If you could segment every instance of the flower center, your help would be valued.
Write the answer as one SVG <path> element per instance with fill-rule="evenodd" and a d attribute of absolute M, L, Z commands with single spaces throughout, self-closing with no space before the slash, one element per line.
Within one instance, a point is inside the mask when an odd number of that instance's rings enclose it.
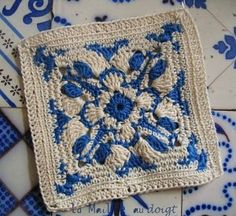
<path fill-rule="evenodd" d="M 119 110 L 123 110 L 124 109 L 124 105 L 120 103 L 121 104 L 117 104 L 117 109 Z"/>
<path fill-rule="evenodd" d="M 114 118 L 119 121 L 123 121 L 128 118 L 133 109 L 133 102 L 127 97 L 120 93 L 116 92 L 112 97 L 110 100 L 110 101 L 105 108 L 104 111 Z"/>

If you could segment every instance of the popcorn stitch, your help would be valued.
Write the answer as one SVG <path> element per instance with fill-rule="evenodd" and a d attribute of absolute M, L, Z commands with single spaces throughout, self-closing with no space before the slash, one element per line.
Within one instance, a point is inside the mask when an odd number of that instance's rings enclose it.
<path fill-rule="evenodd" d="M 19 47 L 27 102 L 29 119 L 34 143 L 41 190 L 45 202 L 49 210 L 53 211 L 70 209 L 74 205 L 79 207 L 97 201 L 115 198 L 122 198 L 129 195 L 167 188 L 198 185 L 205 183 L 220 175 L 222 171 L 219 155 L 216 136 L 206 94 L 205 76 L 200 46 L 195 28 L 186 10 L 178 10 L 168 13 L 101 24 L 92 24 L 59 29 L 40 34 L 23 41 Z"/>

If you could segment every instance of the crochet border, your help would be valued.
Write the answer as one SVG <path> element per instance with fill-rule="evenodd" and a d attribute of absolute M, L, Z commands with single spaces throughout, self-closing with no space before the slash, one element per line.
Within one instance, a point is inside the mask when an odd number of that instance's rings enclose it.
<path fill-rule="evenodd" d="M 19 47 L 20 56 L 28 114 L 35 154 L 41 192 L 45 203 L 49 211 L 67 210 L 71 209 L 72 205 L 79 207 L 92 203 L 117 198 L 124 198 L 133 194 L 154 191 L 161 189 L 184 187 L 204 184 L 221 175 L 222 171 L 217 139 L 213 120 L 211 115 L 206 86 L 206 77 L 203 59 L 203 53 L 199 38 L 199 35 L 190 15 L 184 8 L 179 10 L 153 15 L 120 20 L 104 23 L 94 23 L 83 25 L 78 25 L 56 29 L 41 33 L 22 41 Z M 49 131 L 46 127 L 47 123 L 45 112 L 46 108 L 46 95 L 42 95 L 41 89 L 43 85 L 33 70 L 33 62 L 31 52 L 31 48 L 35 47 L 41 44 L 46 44 L 50 46 L 64 45 L 72 47 L 76 43 L 84 43 L 85 41 L 98 40 L 105 37 L 108 33 L 117 37 L 121 34 L 122 36 L 142 32 L 149 28 L 166 20 L 172 20 L 179 19 L 185 30 L 183 47 L 184 53 L 190 57 L 186 59 L 187 71 L 186 75 L 188 81 L 186 85 L 189 90 L 190 97 L 189 101 L 191 109 L 191 124 L 195 124 L 194 131 L 202 141 L 200 145 L 206 148 L 209 153 L 209 161 L 207 171 L 201 173 L 193 171 L 154 173 L 141 177 L 126 179 L 122 182 L 110 182 L 102 186 L 95 185 L 91 186 L 90 190 L 82 191 L 76 197 L 61 199 L 53 192 L 53 185 L 56 174 L 52 156 L 52 149 Z M 84 198 L 80 199 L 81 195 Z"/>

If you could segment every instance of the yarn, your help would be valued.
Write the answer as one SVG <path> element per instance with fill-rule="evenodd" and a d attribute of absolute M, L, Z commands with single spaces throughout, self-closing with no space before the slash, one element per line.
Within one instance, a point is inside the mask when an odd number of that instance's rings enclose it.
<path fill-rule="evenodd" d="M 42 196 L 49 211 L 71 210 L 71 206 L 81 207 L 94 202 L 111 199 L 120 199 L 131 195 L 168 188 L 194 186 L 206 183 L 221 175 L 222 171 L 216 135 L 208 101 L 201 48 L 194 24 L 189 14 L 184 9 L 161 14 L 109 22 L 71 26 L 51 30 L 23 40 L 19 48 L 28 114 L 36 158 Z M 142 202 L 136 197 L 137 202 Z"/>

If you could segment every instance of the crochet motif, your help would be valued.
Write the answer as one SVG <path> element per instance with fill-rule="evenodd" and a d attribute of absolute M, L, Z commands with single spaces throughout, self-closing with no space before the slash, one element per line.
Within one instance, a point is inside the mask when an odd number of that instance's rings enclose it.
<path fill-rule="evenodd" d="M 189 14 L 184 9 L 171 12 L 156 15 L 104 23 L 96 23 L 53 30 L 39 34 L 23 41 L 19 47 L 28 111 L 29 120 L 33 139 L 41 190 L 45 203 L 50 211 L 67 210 L 75 206 L 81 206 L 98 201 L 116 198 L 122 198 L 134 194 L 168 188 L 197 185 L 206 183 L 222 173 L 216 135 L 206 92 L 205 75 L 203 66 L 202 53 L 197 33 Z"/>

